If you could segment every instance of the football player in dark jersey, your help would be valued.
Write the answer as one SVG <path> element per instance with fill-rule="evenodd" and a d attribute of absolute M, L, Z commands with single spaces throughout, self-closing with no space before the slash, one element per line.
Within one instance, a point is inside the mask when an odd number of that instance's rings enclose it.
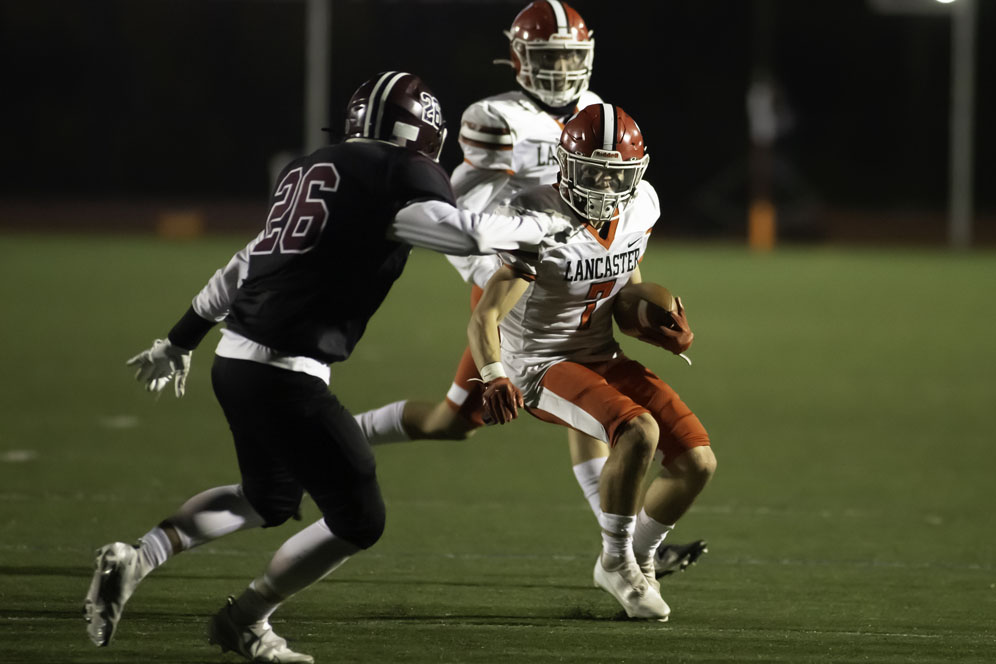
<path fill-rule="evenodd" d="M 347 105 L 346 140 L 289 163 L 278 178 L 264 230 L 212 277 L 166 337 L 128 361 L 148 390 L 158 392 L 172 382 L 177 396 L 183 396 L 192 351 L 217 322 L 227 322 L 212 367 L 213 388 L 233 433 L 242 483 L 213 488 L 194 496 L 133 545 L 115 541 L 97 550 L 93 579 L 83 607 L 90 637 L 97 646 L 109 645 L 127 601 L 141 580 L 171 556 L 243 528 L 279 526 L 297 513 L 305 490 L 323 513 L 321 519 L 292 536 L 279 548 L 266 568 L 239 597 L 230 599 L 209 622 L 209 640 L 254 662 L 312 662 L 310 655 L 294 652 L 272 629 L 267 619 L 285 599 L 324 577 L 356 552 L 371 547 L 383 533 L 385 513 L 372 452 L 355 419 L 329 390 L 329 363 L 346 360 L 402 269 L 413 244 L 446 253 L 470 255 L 512 250 L 536 251 L 548 236 L 569 229 L 569 223 L 546 216 L 505 217 L 457 210 L 446 172 L 436 163 L 447 133 L 437 99 L 418 77 L 404 72 L 386 72 L 362 84 Z"/>

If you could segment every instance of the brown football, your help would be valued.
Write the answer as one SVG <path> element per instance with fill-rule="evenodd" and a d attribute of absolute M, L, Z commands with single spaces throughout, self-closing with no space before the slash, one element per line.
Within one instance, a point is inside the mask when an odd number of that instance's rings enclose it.
<path fill-rule="evenodd" d="M 616 296 L 613 306 L 613 316 L 620 330 L 624 334 L 648 341 L 647 336 L 654 337 L 656 331 L 662 326 L 677 329 L 670 312 L 677 310 L 674 297 L 666 287 L 650 282 L 625 285 Z"/>

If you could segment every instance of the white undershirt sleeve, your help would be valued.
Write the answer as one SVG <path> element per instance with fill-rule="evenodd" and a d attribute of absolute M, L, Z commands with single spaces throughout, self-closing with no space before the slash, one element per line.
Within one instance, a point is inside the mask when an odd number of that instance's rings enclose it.
<path fill-rule="evenodd" d="M 219 322 L 227 316 L 236 291 L 248 274 L 249 252 L 262 238 L 266 230 L 263 230 L 248 245 L 233 256 L 225 267 L 217 270 L 208 282 L 194 298 L 192 304 L 194 311 L 204 319 Z"/>
<path fill-rule="evenodd" d="M 466 168 L 458 168 L 454 171 L 451 181 L 458 207 L 478 212 L 484 212 L 498 202 L 509 199 L 515 193 L 517 188 L 509 186 L 512 177 L 505 171 L 476 169 L 468 165 L 462 165 Z"/>
<path fill-rule="evenodd" d="M 547 236 L 570 229 L 569 221 L 538 213 L 532 213 L 527 216 L 507 216 L 492 214 L 481 214 L 457 208 L 445 202 L 437 200 L 428 200 L 410 204 L 398 212 L 388 231 L 388 238 L 448 254 L 461 255 L 476 255 L 518 250 L 535 251 Z"/>

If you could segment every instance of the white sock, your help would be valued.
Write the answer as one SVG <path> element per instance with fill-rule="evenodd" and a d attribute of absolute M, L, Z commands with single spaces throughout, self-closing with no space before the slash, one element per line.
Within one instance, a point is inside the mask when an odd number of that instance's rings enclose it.
<path fill-rule="evenodd" d="M 140 538 L 140 545 L 138 551 L 141 563 L 140 568 L 142 578 L 159 566 L 166 562 L 173 554 L 172 545 L 165 531 L 161 527 L 157 526 Z"/>
<path fill-rule="evenodd" d="M 404 430 L 402 422 L 403 412 L 406 401 L 398 401 L 373 410 L 366 411 L 353 417 L 362 430 L 370 445 L 410 441 L 410 437 Z"/>
<path fill-rule="evenodd" d="M 277 598 L 275 593 L 265 585 L 265 581 L 261 578 L 253 581 L 234 602 L 233 609 L 235 621 L 241 624 L 248 624 L 266 621 L 278 607 L 282 603 L 282 599 Z"/>
<path fill-rule="evenodd" d="M 602 529 L 603 551 L 604 556 L 620 559 L 633 558 L 633 537 L 636 521 L 636 515 L 616 515 L 603 512 L 598 520 Z"/>
<path fill-rule="evenodd" d="M 608 457 L 597 457 L 573 466 L 573 471 L 580 487 L 596 518 L 600 518 L 601 512 L 599 490 L 599 482 L 602 469 L 606 462 Z"/>
<path fill-rule="evenodd" d="M 667 535 L 674 528 L 673 524 L 669 525 L 658 522 L 647 514 L 642 508 L 637 517 L 633 540 L 633 550 L 638 561 L 646 560 L 652 557 Z"/>
<path fill-rule="evenodd" d="M 265 520 L 254 510 L 245 496 L 240 485 L 229 485 L 210 489 L 194 496 L 184 503 L 175 514 L 170 516 L 166 521 L 174 527 L 180 540 L 181 550 L 188 550 L 222 536 L 244 529 L 262 526 Z"/>
<path fill-rule="evenodd" d="M 289 538 L 277 551 L 267 567 L 262 577 L 256 578 L 236 601 L 237 617 L 248 623 L 267 619 L 285 599 L 323 578 L 338 567 L 361 548 L 333 534 L 322 518 Z"/>

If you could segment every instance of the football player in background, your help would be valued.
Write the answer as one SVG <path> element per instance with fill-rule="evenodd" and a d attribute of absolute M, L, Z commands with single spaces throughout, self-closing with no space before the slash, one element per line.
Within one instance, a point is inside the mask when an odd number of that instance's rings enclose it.
<path fill-rule="evenodd" d="M 581 430 L 596 439 L 610 441 L 610 451 L 599 484 L 603 546 L 593 571 L 594 583 L 614 596 L 630 617 L 666 621 L 671 610 L 661 596 L 652 560 L 659 544 L 711 478 L 717 464 L 705 429 L 672 388 L 638 362 L 626 358 L 613 337 L 612 308 L 615 296 L 626 283 L 640 281 L 639 265 L 660 209 L 654 187 L 641 179 L 649 161 L 638 125 L 619 107 L 597 103 L 584 109 L 566 123 L 557 152 L 560 175 L 558 186 L 541 185 L 523 190 L 509 202 L 512 210 L 538 210 L 572 219 L 576 228 L 557 246 L 544 246 L 537 255 L 501 253 L 503 264 L 488 281 L 468 327 L 469 343 L 484 386 L 483 396 L 490 419 L 503 424 L 514 418 L 523 405 L 538 419 Z M 679 298 L 672 328 L 660 326 L 658 344 L 677 354 L 689 348 L 693 338 Z M 657 455 L 662 466 L 641 500 L 642 480 Z"/>
<path fill-rule="evenodd" d="M 515 17 L 508 32 L 511 60 L 520 89 L 488 97 L 469 106 L 463 114 L 459 138 L 465 161 L 453 171 L 451 179 L 459 207 L 479 212 L 492 211 L 529 186 L 556 184 L 558 171 L 556 151 L 565 122 L 580 109 L 601 101 L 599 96 L 588 90 L 594 54 L 593 32 L 574 8 L 557 0 L 539 0 L 528 5 Z M 469 347 L 463 353 L 452 384 L 444 399 L 436 403 L 413 400 L 400 401 L 357 415 L 358 422 L 372 444 L 425 439 L 464 440 L 483 424 L 482 389 Z M 609 453 L 607 444 L 572 428 L 568 433 L 571 464 L 576 479 L 597 520 L 599 516 L 599 478 Z M 484 285 L 501 264 L 495 256 L 467 257 L 449 256 L 450 261 L 465 280 L 472 285 L 471 308 L 475 307 Z M 700 540 L 685 544 L 662 544 L 655 560 L 659 577 L 688 567 L 706 551 L 706 543 Z"/>
<path fill-rule="evenodd" d="M 212 277 L 167 336 L 129 361 L 148 390 L 158 392 L 173 380 L 176 396 L 183 396 L 192 351 L 218 321 L 227 320 L 212 366 L 213 388 L 233 434 L 242 483 L 209 489 L 194 496 L 133 545 L 115 541 L 97 550 L 94 575 L 83 607 L 90 637 L 98 647 L 110 644 L 125 604 L 143 578 L 174 555 L 238 530 L 279 526 L 297 513 L 305 490 L 323 513 L 321 519 L 292 536 L 278 549 L 264 571 L 238 598 L 230 598 L 208 623 L 209 640 L 254 662 L 312 662 L 312 656 L 295 652 L 272 629 L 267 619 L 286 599 L 324 577 L 352 555 L 373 545 L 383 533 L 385 512 L 372 451 L 354 419 L 329 390 L 330 363 L 345 361 L 406 263 L 412 244 L 455 255 L 535 248 L 548 234 L 569 229 L 569 223 L 538 215 L 509 218 L 457 209 L 448 178 L 437 162 L 446 132 L 437 99 L 416 75 L 387 71 L 361 85 L 348 103 L 345 140 L 287 164 L 277 180 L 264 230 Z"/>

